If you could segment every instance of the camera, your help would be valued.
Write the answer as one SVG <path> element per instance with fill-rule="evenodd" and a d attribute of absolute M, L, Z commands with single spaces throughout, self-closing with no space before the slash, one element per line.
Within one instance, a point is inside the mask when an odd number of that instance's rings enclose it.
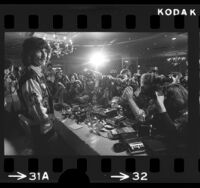
<path fill-rule="evenodd" d="M 139 94 L 144 95 L 151 99 L 155 99 L 156 97 L 155 92 L 158 91 L 162 91 L 164 87 L 165 87 L 167 83 L 168 84 L 172 82 L 172 79 L 169 77 L 167 77 L 163 75 L 152 75 L 154 76 L 150 75 L 152 76 L 148 78 L 145 78 L 144 84 L 145 83 L 141 88 L 141 93 Z"/>

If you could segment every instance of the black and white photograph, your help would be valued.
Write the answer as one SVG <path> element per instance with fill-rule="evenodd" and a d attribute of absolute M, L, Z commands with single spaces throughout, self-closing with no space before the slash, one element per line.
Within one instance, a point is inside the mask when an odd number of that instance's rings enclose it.
<path fill-rule="evenodd" d="M 163 156 L 185 154 L 188 146 L 187 140 L 188 112 L 188 63 L 188 34 L 180 32 L 5 32 L 4 39 L 4 121 L 3 125 L 4 137 L 4 156 L 11 156 L 51 155 L 62 156 L 155 156 Z"/>

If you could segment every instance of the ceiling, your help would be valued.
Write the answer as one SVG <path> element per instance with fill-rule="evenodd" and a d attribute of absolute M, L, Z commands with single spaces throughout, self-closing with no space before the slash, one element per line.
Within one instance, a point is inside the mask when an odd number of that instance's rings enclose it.
<path fill-rule="evenodd" d="M 179 55 L 187 55 L 187 46 L 188 38 L 187 33 L 172 33 L 166 32 L 160 33 L 156 32 L 152 33 L 148 32 L 59 32 L 55 33 L 51 32 L 39 32 L 35 33 L 27 32 L 5 32 L 5 52 L 7 58 L 20 58 L 21 52 L 21 47 L 24 40 L 29 37 L 32 36 L 44 37 L 49 40 L 72 40 L 77 52 L 84 52 L 84 54 L 95 48 L 103 48 L 108 52 L 113 55 L 120 54 L 121 56 L 136 57 L 144 58 L 159 57 L 169 57 Z M 81 57 L 83 53 L 76 53 L 76 55 Z"/>

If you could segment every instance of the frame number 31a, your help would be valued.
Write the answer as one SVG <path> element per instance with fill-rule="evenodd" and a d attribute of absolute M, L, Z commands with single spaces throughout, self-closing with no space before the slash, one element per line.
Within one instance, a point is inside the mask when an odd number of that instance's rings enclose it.
<path fill-rule="evenodd" d="M 29 180 L 32 181 L 46 181 L 44 180 L 49 181 L 49 176 L 47 172 L 42 173 L 38 172 L 37 173 L 35 172 L 30 172 L 29 175 Z"/>

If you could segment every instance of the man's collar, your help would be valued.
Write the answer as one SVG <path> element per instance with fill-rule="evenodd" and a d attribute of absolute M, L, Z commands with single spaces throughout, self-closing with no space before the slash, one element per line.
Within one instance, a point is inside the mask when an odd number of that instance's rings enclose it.
<path fill-rule="evenodd" d="M 38 67 L 32 65 L 28 67 L 33 70 L 39 77 L 42 77 L 43 76 L 42 69 L 40 66 L 36 66 Z"/>

